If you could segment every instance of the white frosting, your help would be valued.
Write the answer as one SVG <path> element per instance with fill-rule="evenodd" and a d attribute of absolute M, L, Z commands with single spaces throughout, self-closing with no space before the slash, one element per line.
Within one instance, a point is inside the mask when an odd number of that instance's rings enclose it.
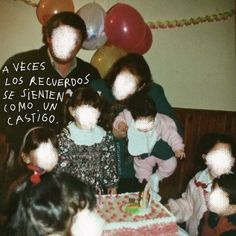
<path fill-rule="evenodd" d="M 150 219 L 138 221 L 136 222 L 118 222 L 106 223 L 104 229 L 105 230 L 111 230 L 123 228 L 127 228 L 138 229 L 138 228 L 150 225 L 157 224 L 162 224 L 171 223 L 176 221 L 175 217 L 173 216 L 174 217 L 162 218 Z"/>

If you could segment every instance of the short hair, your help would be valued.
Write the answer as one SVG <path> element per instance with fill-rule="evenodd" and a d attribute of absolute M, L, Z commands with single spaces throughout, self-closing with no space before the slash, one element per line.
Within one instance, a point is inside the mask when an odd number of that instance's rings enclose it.
<path fill-rule="evenodd" d="M 37 184 L 32 184 L 28 178 L 24 179 L 16 188 L 10 199 L 9 206 L 9 216 L 3 230 L 3 236 L 30 236 L 35 235 L 33 236 L 47 235 L 53 233 L 62 233 L 67 231 L 73 216 L 80 210 L 87 208 L 90 210 L 94 209 L 96 205 L 96 198 L 94 190 L 88 185 L 82 182 L 77 178 L 65 173 L 46 173 L 41 176 L 41 182 Z"/>
<path fill-rule="evenodd" d="M 208 133 L 202 136 L 197 146 L 197 151 L 199 156 L 200 156 L 201 158 L 202 154 L 206 154 L 218 143 L 222 143 L 229 144 L 231 149 L 232 154 L 235 155 L 235 147 L 234 140 L 232 136 L 228 134 L 215 132 L 211 132 L 213 133 Z"/>
<path fill-rule="evenodd" d="M 74 90 L 72 95 L 71 97 L 68 93 L 64 98 L 64 126 L 65 126 L 69 123 L 67 122 L 74 120 L 74 119 L 70 114 L 68 110 L 70 106 L 74 108 L 78 106 L 85 105 L 89 105 L 99 110 L 101 114 L 99 118 L 98 123 L 100 125 L 106 130 L 110 130 L 112 126 L 113 115 L 110 109 L 111 108 L 109 103 L 107 99 L 103 96 L 98 93 L 95 89 L 89 86 L 82 86 Z"/>
<path fill-rule="evenodd" d="M 195 165 L 199 167 L 205 166 L 205 162 L 202 158 L 202 155 L 205 154 L 205 155 L 218 143 L 224 143 L 229 145 L 233 156 L 235 156 L 235 144 L 233 136 L 229 134 L 216 132 L 210 132 L 212 133 L 207 133 L 202 136 L 196 146 L 195 155 Z M 234 166 L 232 169 L 236 168 L 235 167 L 235 164 Z"/>
<path fill-rule="evenodd" d="M 141 117 L 145 117 L 150 116 L 155 117 L 157 112 L 155 104 L 153 100 L 145 93 L 141 93 L 139 92 L 131 97 L 128 102 L 128 109 L 131 113 L 131 114 L 134 119 L 135 120 Z"/>
<path fill-rule="evenodd" d="M 101 105 L 102 103 L 101 98 L 97 92 L 92 88 L 88 86 L 82 86 L 74 90 L 72 95 L 68 94 L 65 95 L 63 103 L 64 103 L 64 123 L 65 127 L 68 123 L 68 122 L 74 120 L 69 111 L 69 107 L 75 108 L 78 106 L 85 105 L 89 105 L 93 107 L 99 109 L 97 110 L 101 111 Z"/>
<path fill-rule="evenodd" d="M 24 137 L 21 148 L 21 151 L 29 155 L 30 151 L 37 149 L 41 143 L 45 143 L 49 141 L 50 140 L 55 147 L 57 146 L 57 142 L 56 133 L 51 128 L 43 127 L 33 127 L 33 128 L 28 130 Z"/>
<path fill-rule="evenodd" d="M 52 33 L 52 31 L 60 25 L 67 25 L 72 27 L 80 31 L 82 42 L 87 38 L 87 34 L 86 25 L 83 19 L 77 14 L 73 12 L 61 12 L 57 14 L 55 14 L 51 17 L 49 19 L 43 27 L 43 41 L 46 45 L 47 41 L 47 37 L 51 37 Z"/>
<path fill-rule="evenodd" d="M 227 174 L 223 175 L 218 178 L 215 178 L 213 181 L 213 185 L 214 187 L 217 183 L 222 190 L 228 194 L 229 199 L 229 203 L 233 205 L 235 205 L 236 203 L 236 184 L 235 182 L 236 178 L 236 174 L 230 173 L 232 174 Z"/>
<path fill-rule="evenodd" d="M 125 56 L 122 57 L 115 62 L 110 69 L 105 77 L 105 80 L 109 87 L 111 88 L 113 85 L 117 75 L 123 70 L 125 70 L 125 69 L 129 71 L 139 79 L 138 86 L 138 88 L 142 87 L 144 84 L 149 85 L 152 81 L 152 77 L 151 72 L 149 66 L 143 56 L 135 53 L 130 53 Z"/>
<path fill-rule="evenodd" d="M 92 88 L 87 86 L 85 87 L 80 87 L 75 90 L 72 95 L 70 101 L 69 106 L 75 107 L 83 105 L 90 105 L 100 110 L 101 110 L 101 96 Z"/>

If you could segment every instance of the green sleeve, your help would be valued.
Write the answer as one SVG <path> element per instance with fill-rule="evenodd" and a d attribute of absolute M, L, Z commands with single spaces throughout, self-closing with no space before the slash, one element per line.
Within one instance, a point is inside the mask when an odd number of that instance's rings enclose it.
<path fill-rule="evenodd" d="M 107 86 L 104 80 L 102 79 L 98 79 L 90 81 L 90 86 L 96 90 L 96 91 L 101 92 L 102 95 L 107 99 L 108 99 L 109 102 L 112 102 L 114 99 L 112 93 L 111 93 L 109 88 Z"/>

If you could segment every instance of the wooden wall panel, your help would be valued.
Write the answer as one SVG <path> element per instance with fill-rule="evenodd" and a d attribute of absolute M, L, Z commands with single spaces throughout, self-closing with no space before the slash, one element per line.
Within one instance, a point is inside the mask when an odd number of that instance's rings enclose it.
<path fill-rule="evenodd" d="M 185 145 L 186 159 L 178 162 L 177 170 L 175 172 L 170 178 L 164 180 L 161 184 L 161 194 L 163 195 L 164 201 L 171 197 L 177 198 L 185 189 L 188 182 L 197 171 L 206 167 L 198 163 L 202 163 L 195 159 L 196 146 L 202 136 L 207 133 L 212 132 L 220 132 L 229 134 L 234 136 L 236 140 L 236 112 L 218 111 L 204 110 L 196 109 L 192 109 L 174 108 L 177 116 L 183 128 L 184 132 L 184 139 Z"/>
<path fill-rule="evenodd" d="M 236 140 L 236 112 L 218 111 L 192 109 L 174 108 L 177 116 L 182 126 L 184 131 L 184 135 L 185 149 L 187 157 L 184 161 L 178 161 L 178 165 L 176 170 L 174 174 L 170 177 L 163 180 L 160 186 L 161 194 L 165 201 L 171 197 L 178 197 L 184 191 L 189 180 L 200 168 L 204 168 L 204 166 L 199 166 L 197 161 L 195 159 L 195 149 L 198 142 L 201 136 L 209 132 L 222 132 L 234 135 Z M 5 137 L 0 133 L 0 173 L 4 168 L 4 164 L 6 160 L 6 156 L 8 149 L 8 147 L 5 141 Z"/>

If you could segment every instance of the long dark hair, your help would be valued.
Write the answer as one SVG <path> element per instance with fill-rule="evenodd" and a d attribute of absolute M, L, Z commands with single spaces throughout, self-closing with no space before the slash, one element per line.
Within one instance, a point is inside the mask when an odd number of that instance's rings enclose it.
<path fill-rule="evenodd" d="M 42 32 L 43 30 L 43 41 L 46 45 L 47 43 L 47 37 L 49 37 L 50 38 L 52 34 L 52 31 L 60 25 L 67 25 L 72 27 L 80 31 L 82 42 L 87 38 L 87 33 L 86 26 L 84 21 L 78 14 L 71 12 L 61 12 L 57 14 L 56 14 L 49 18 L 49 19 L 43 27 Z"/>
<path fill-rule="evenodd" d="M 104 79 L 106 79 L 105 80 L 107 84 L 111 89 L 117 76 L 121 71 L 126 70 L 133 74 L 138 80 L 138 89 L 142 88 L 142 90 L 146 90 L 149 85 L 152 81 L 152 77 L 150 69 L 146 61 L 143 56 L 135 53 L 130 53 L 123 57 L 122 57 L 116 61 L 108 72 Z"/>
<path fill-rule="evenodd" d="M 93 210 L 96 204 L 96 197 L 92 188 L 88 185 L 82 182 L 77 178 L 65 173 L 47 173 L 41 176 L 41 182 L 38 184 L 31 183 L 29 179 L 25 179 L 17 186 L 10 199 L 8 212 L 9 212 L 8 220 L 4 227 L 3 234 L 5 236 L 44 236 L 53 233 L 65 233 L 70 226 L 72 218 L 78 211 L 87 207 L 88 209 Z"/>

